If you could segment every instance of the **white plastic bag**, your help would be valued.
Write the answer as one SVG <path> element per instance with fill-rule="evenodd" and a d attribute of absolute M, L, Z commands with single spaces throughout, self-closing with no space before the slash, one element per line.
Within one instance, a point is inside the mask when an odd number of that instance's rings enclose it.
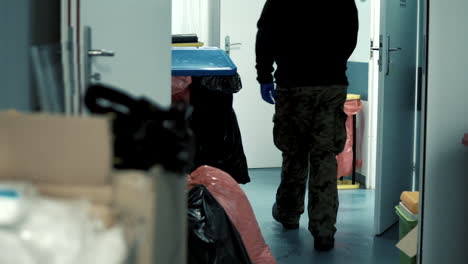
<path fill-rule="evenodd" d="M 9 231 L 5 231 L 0 228 L 0 247 L 2 251 L 0 255 L 0 264 L 7 264 L 11 263 L 18 264 L 38 264 L 31 254 L 26 248 L 22 240 L 14 233 Z"/>
<path fill-rule="evenodd" d="M 80 259 L 84 247 L 87 243 L 91 243 L 94 239 L 93 223 L 87 214 L 86 203 L 70 202 L 63 202 L 52 200 L 38 198 L 33 201 L 34 205 L 31 209 L 28 216 L 22 224 L 18 227 L 17 234 L 24 243 L 27 248 L 34 256 L 38 263 L 59 264 L 74 264 Z"/>
<path fill-rule="evenodd" d="M 100 222 L 90 216 L 90 204 L 83 201 L 62 201 L 42 198 L 37 196 L 28 200 L 28 210 L 23 219 L 15 224 L 0 227 L 0 247 L 3 251 L 0 255 L 0 264 L 8 263 L 23 264 L 122 264 L 127 254 L 123 231 L 118 227 L 106 230 Z"/>
<path fill-rule="evenodd" d="M 29 210 L 30 201 L 34 194 L 34 190 L 31 185 L 26 184 L 10 183 L 0 183 L 0 227 L 7 227 L 18 223 L 23 220 L 25 216 Z"/>

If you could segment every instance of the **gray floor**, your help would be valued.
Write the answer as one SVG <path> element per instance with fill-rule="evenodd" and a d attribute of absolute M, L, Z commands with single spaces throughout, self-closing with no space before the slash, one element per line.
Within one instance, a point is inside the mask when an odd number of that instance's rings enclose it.
<path fill-rule="evenodd" d="M 301 226 L 299 230 L 289 231 L 284 231 L 281 225 L 275 222 L 271 216 L 271 207 L 274 201 L 276 189 L 279 183 L 280 169 L 258 169 L 249 171 L 253 181 L 243 187 L 253 207 L 264 237 L 271 249 L 279 264 L 308 263 L 324 263 L 331 264 L 336 263 L 357 264 L 398 263 L 398 250 L 395 246 L 398 238 L 398 230 L 396 225 L 379 238 L 372 235 L 373 225 L 374 198 L 375 192 L 371 190 L 344 190 L 339 192 L 340 206 L 338 218 L 335 250 L 324 253 L 313 251 L 313 239 L 307 228 L 308 217 L 305 213 L 301 219 Z"/>

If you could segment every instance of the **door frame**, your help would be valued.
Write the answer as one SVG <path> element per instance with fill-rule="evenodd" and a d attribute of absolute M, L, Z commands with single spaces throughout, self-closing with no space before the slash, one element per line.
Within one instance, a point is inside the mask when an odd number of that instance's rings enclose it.
<path fill-rule="evenodd" d="M 428 75 L 428 50 L 429 42 L 430 0 L 419 0 L 421 10 L 419 13 L 423 17 L 418 21 L 422 21 L 422 25 L 420 25 L 419 30 L 422 30 L 423 36 L 421 45 L 422 49 L 420 53 L 422 57 L 421 62 L 422 73 L 421 82 L 421 93 L 420 97 L 421 103 L 421 116 L 419 120 L 420 124 L 419 138 L 420 144 L 419 153 L 420 151 L 419 162 L 420 169 L 416 178 L 419 182 L 420 195 L 419 212 L 418 238 L 417 251 L 417 263 L 422 264 L 423 248 L 424 239 L 423 235 L 424 223 L 424 217 L 425 197 L 426 199 L 425 190 L 426 152 L 427 110 L 427 101 Z"/>
<path fill-rule="evenodd" d="M 369 65 L 369 126 L 370 128 L 368 150 L 369 155 L 368 174 L 366 178 L 366 187 L 369 189 L 376 189 L 377 165 L 377 157 L 378 117 L 378 103 L 379 81 L 379 61 L 380 51 L 369 51 L 373 53 Z M 380 34 L 380 4 L 382 0 L 371 0 L 371 40 L 373 44 L 372 47 L 378 47 Z"/>

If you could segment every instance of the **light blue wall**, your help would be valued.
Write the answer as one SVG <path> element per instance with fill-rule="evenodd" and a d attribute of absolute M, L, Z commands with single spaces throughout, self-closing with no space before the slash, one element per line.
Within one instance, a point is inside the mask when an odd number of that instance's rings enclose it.
<path fill-rule="evenodd" d="M 347 74 L 350 84 L 348 90 L 349 93 L 360 94 L 362 100 L 368 100 L 368 92 L 369 86 L 368 86 L 370 51 L 370 36 L 371 14 L 371 0 L 355 0 L 359 16 L 359 30 L 357 47 L 349 60 Z"/>
<path fill-rule="evenodd" d="M 0 3 L 0 34 L 1 38 L 0 43 L 0 110 L 15 108 L 22 111 L 30 111 L 32 107 L 31 74 L 29 66 L 29 59 L 30 27 L 30 0 L 2 0 Z"/>
<path fill-rule="evenodd" d="M 35 109 L 35 97 L 34 80 L 30 64 L 30 46 L 50 43 L 58 43 L 60 39 L 60 0 L 0 0 L 0 111 L 10 109 L 15 109 L 21 111 L 30 111 Z"/>
<path fill-rule="evenodd" d="M 348 93 L 357 94 L 361 95 L 362 100 L 368 101 L 368 92 L 369 86 L 368 82 L 369 68 L 369 63 L 359 62 L 348 62 L 348 68 L 347 73 L 349 84 Z"/>

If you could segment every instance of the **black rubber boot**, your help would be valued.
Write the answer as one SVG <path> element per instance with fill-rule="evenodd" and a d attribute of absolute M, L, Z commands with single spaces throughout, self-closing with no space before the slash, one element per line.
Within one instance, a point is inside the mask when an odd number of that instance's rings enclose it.
<path fill-rule="evenodd" d="M 334 248 L 334 242 L 335 242 L 333 238 L 330 239 L 316 238 L 314 240 L 314 248 L 318 251 L 328 251 Z"/>

